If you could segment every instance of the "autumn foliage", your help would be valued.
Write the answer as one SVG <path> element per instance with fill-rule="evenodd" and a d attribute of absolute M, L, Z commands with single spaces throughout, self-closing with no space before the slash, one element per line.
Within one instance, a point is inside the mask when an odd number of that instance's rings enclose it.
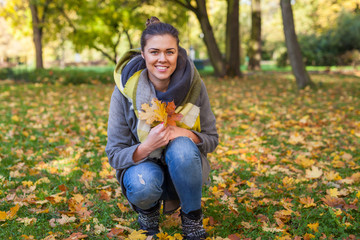
<path fill-rule="evenodd" d="M 170 125 L 171 126 L 176 126 L 176 122 L 179 122 L 182 118 L 182 114 L 178 113 L 175 112 L 176 107 L 173 101 L 166 103 L 154 98 L 151 102 L 151 107 L 149 104 L 145 103 L 141 105 L 141 109 L 144 111 L 139 112 L 139 118 L 146 121 L 146 123 L 155 126 L 160 123 L 164 123 L 164 126 Z"/>
<path fill-rule="evenodd" d="M 210 185 L 204 187 L 202 202 L 205 217 L 204 224 L 212 239 L 360 239 L 360 233 L 360 166 L 360 98 L 360 83 L 357 77 L 338 75 L 311 75 L 319 89 L 296 90 L 293 76 L 286 74 L 250 75 L 241 80 L 229 79 L 203 78 L 206 84 L 220 137 L 220 145 L 209 157 L 212 169 Z M 71 86 L 1 82 L 0 87 L 0 239 L 145 239 L 136 222 L 136 216 L 121 193 L 121 189 L 115 178 L 115 172 L 109 165 L 105 152 L 108 111 L 113 85 L 85 85 Z M 158 239 L 181 239 L 178 212 L 161 219 L 161 232 Z M 174 106 L 157 102 L 144 107 L 146 116 L 152 116 L 150 124 L 166 120 L 165 115 L 172 116 Z"/>

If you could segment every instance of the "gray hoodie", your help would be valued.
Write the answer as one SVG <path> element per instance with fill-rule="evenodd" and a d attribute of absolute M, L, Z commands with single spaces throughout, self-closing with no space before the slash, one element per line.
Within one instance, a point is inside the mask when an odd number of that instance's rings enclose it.
<path fill-rule="evenodd" d="M 137 134 L 137 118 L 131 104 L 126 97 L 123 96 L 117 87 L 115 87 L 111 99 L 108 123 L 108 141 L 105 150 L 109 159 L 110 164 L 116 171 L 117 178 L 121 185 L 125 195 L 122 179 L 124 170 L 132 166 L 148 160 L 147 157 L 136 163 L 132 159 L 134 152 L 140 143 Z M 207 157 L 207 153 L 213 152 L 218 144 L 218 136 L 216 126 L 215 117 L 211 109 L 207 92 L 204 84 L 202 81 L 200 95 L 195 104 L 196 106 L 200 107 L 200 116 L 201 132 L 192 131 L 200 138 L 201 142 L 197 145 L 201 153 L 202 165 L 203 183 L 207 183 L 210 171 L 210 166 Z"/>

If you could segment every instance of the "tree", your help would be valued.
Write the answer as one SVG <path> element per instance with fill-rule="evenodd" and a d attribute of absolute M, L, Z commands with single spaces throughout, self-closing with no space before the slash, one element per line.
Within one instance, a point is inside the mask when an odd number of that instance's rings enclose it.
<path fill-rule="evenodd" d="M 1 15 L 5 17 L 5 19 L 10 21 L 13 27 L 17 28 L 17 31 L 25 35 L 29 35 L 27 27 L 29 22 L 29 20 L 32 27 L 32 32 L 33 40 L 35 48 L 36 60 L 36 68 L 43 68 L 43 56 L 42 52 L 43 48 L 43 35 L 46 23 L 48 19 L 49 15 L 51 0 L 30 0 L 26 1 L 12 0 L 10 1 L 5 1 L 1 9 Z M 31 21 L 28 16 L 28 11 L 30 11 Z"/>
<path fill-rule="evenodd" d="M 67 38 L 71 40 L 77 50 L 80 51 L 87 47 L 94 49 L 100 52 L 109 60 L 115 64 L 118 56 L 118 47 L 124 41 L 120 41 L 123 39 L 128 42 L 128 47 L 133 48 L 134 44 L 133 38 L 130 33 L 143 28 L 144 24 L 146 18 L 144 14 L 137 10 L 141 7 L 141 3 L 134 1 L 127 1 L 127 2 L 115 0 L 104 1 L 88 0 L 79 0 L 75 2 L 73 1 L 63 0 L 62 4 L 58 2 L 57 7 L 66 23 L 66 27 L 70 29 L 67 33 Z"/>
<path fill-rule="evenodd" d="M 40 69 L 44 68 L 43 63 L 43 46 L 42 41 L 44 25 L 45 22 L 47 17 L 49 5 L 51 1 L 47 0 L 44 2 L 39 1 L 29 0 L 29 6 L 31 13 L 32 19 L 33 39 L 35 48 L 36 60 L 36 68 Z"/>
<path fill-rule="evenodd" d="M 305 65 L 303 61 L 301 52 L 299 44 L 297 38 L 295 30 L 293 15 L 291 4 L 290 1 L 292 0 L 280 0 L 281 12 L 282 12 L 283 26 L 285 38 L 288 54 L 292 68 L 293 73 L 296 79 L 296 82 L 299 89 L 302 89 L 309 85 L 312 86 L 314 85 L 309 76 L 305 68 Z"/>
<path fill-rule="evenodd" d="M 251 7 L 251 33 L 249 45 L 249 62 L 248 69 L 251 70 L 260 70 L 261 52 L 261 9 L 260 0 L 252 0 Z"/>
<path fill-rule="evenodd" d="M 231 76 L 241 76 L 240 66 L 239 33 L 239 2 L 234 0 L 227 0 L 228 7 L 227 18 L 227 24 L 226 37 L 232 37 L 226 40 L 226 55 L 224 59 L 218 45 L 216 41 L 212 27 L 210 23 L 207 11 L 206 4 L 206 0 L 196 0 L 196 6 L 189 0 L 184 1 L 180 0 L 172 0 L 172 1 L 189 10 L 193 12 L 196 16 L 200 24 L 204 37 L 203 39 L 208 51 L 209 57 L 213 67 L 214 67 L 215 75 L 222 77 L 226 75 Z M 237 31 L 237 33 L 233 34 L 232 30 Z"/>
<path fill-rule="evenodd" d="M 240 33 L 239 14 L 239 0 L 228 0 L 227 10 L 226 31 L 226 54 L 225 52 L 226 60 L 226 75 L 231 76 L 241 76 L 240 65 L 240 38 L 239 31 Z"/>

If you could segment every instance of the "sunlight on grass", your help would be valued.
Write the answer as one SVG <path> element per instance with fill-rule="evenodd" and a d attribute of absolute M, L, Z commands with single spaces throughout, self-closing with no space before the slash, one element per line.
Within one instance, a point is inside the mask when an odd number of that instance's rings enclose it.
<path fill-rule="evenodd" d="M 311 76 L 319 88 L 297 91 L 293 76 L 289 73 L 247 75 L 242 79 L 206 77 L 205 81 L 216 118 L 220 141 L 218 148 L 209 157 L 212 167 L 211 184 L 203 189 L 202 203 L 205 215 L 204 223 L 211 237 L 237 239 L 247 238 L 252 239 L 354 239 L 359 238 L 360 160 L 360 82 L 358 77 L 333 74 L 320 74 Z M 61 239 L 69 237 L 86 237 L 90 239 L 124 238 L 139 235 L 136 215 L 127 203 L 115 178 L 115 171 L 109 166 L 105 152 L 107 120 L 109 104 L 114 85 L 91 85 L 29 84 L 0 81 L 0 139 L 2 143 L 0 147 L 0 213 L 1 239 Z M 178 214 L 161 218 L 162 237 L 170 236 L 177 240 L 181 233 Z"/>

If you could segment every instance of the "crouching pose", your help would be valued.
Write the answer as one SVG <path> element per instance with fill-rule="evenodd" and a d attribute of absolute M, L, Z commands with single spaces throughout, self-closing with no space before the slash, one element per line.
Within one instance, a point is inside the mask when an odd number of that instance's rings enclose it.
<path fill-rule="evenodd" d="M 180 213 L 182 224 L 183 235 L 185 239 L 204 239 L 208 236 L 202 224 L 203 216 L 201 207 L 202 185 L 208 181 L 210 167 L 206 155 L 215 149 L 218 143 L 218 136 L 215 124 L 215 118 L 211 110 L 207 92 L 205 86 L 192 62 L 188 57 L 185 50 L 179 46 L 178 30 L 171 25 L 161 22 L 155 17 L 151 17 L 147 22 L 141 37 L 141 50 L 131 50 L 124 54 L 117 64 L 115 69 L 114 76 L 116 84 L 111 100 L 108 123 L 108 139 L 106 150 L 111 166 L 116 169 L 118 180 L 126 197 L 134 210 L 138 213 L 138 221 L 140 228 L 146 231 L 147 235 L 156 235 L 159 231 L 160 206 L 163 202 L 163 213 L 171 213 L 181 207 Z M 139 116 L 143 110 L 142 106 L 145 102 L 150 106 L 154 98 L 165 103 L 174 102 L 176 107 L 176 112 L 181 114 L 181 119 L 174 124 L 160 123 L 155 126 L 150 124 Z"/>

